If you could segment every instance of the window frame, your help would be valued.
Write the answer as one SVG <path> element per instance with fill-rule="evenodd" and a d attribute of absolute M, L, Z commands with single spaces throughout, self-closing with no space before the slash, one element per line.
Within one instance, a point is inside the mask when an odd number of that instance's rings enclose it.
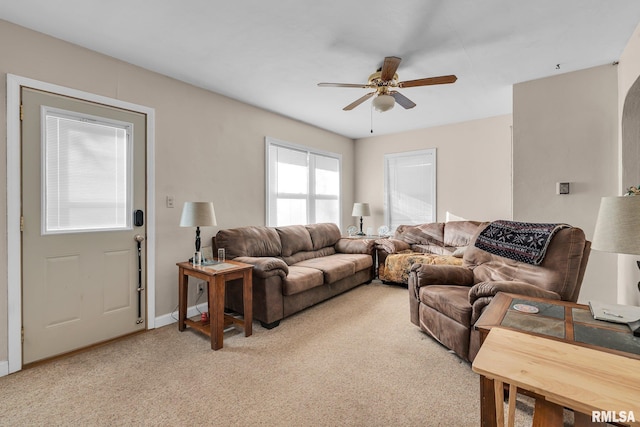
<path fill-rule="evenodd" d="M 390 160 L 405 157 L 409 157 L 413 158 L 417 156 L 427 155 L 432 157 L 433 164 L 430 175 L 431 181 L 431 186 L 430 190 L 431 196 L 431 201 L 425 201 L 431 204 L 431 213 L 432 223 L 437 220 L 437 168 L 437 154 L 435 148 L 396 153 L 384 154 L 384 215 L 384 221 L 390 232 L 394 232 L 398 224 L 392 224 L 393 219 L 391 216 L 391 203 L 390 172 L 389 167 Z M 411 221 L 410 224 L 418 224 L 424 221 Z"/>
<path fill-rule="evenodd" d="M 271 160 L 270 147 L 275 146 L 306 153 L 307 157 L 307 191 L 305 195 L 291 194 L 288 198 L 295 198 L 304 199 L 307 207 L 306 224 L 312 224 L 316 222 L 315 201 L 320 200 L 337 200 L 338 204 L 338 216 L 336 224 L 341 229 L 342 217 L 342 155 L 339 153 L 334 153 L 284 141 L 271 137 L 265 137 L 265 222 L 267 226 L 274 226 L 276 218 L 272 218 L 272 207 L 271 203 L 277 203 L 278 197 L 271 198 Z M 321 195 L 315 194 L 315 173 L 310 173 L 315 170 L 315 158 L 312 156 L 322 156 L 334 159 L 338 161 L 338 193 L 337 198 L 333 196 Z"/>

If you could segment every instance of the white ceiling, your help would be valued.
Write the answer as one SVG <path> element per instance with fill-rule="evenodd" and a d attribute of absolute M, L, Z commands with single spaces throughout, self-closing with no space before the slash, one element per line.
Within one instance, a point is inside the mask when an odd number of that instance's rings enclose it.
<path fill-rule="evenodd" d="M 385 134 L 510 113 L 512 84 L 617 61 L 640 19 L 640 0 L 329 0 L 55 0 L 0 0 L 0 18 L 291 118 L 353 138 L 370 136 L 372 118 L 374 134 Z M 389 112 L 372 114 L 369 100 L 352 111 L 342 111 L 343 107 L 366 93 L 368 89 L 316 87 L 318 82 L 366 83 L 368 76 L 379 68 L 385 55 L 403 58 L 398 71 L 400 81 L 455 73 L 459 80 L 454 84 L 403 89 L 399 90 L 418 105 L 409 111 L 397 106 Z"/>

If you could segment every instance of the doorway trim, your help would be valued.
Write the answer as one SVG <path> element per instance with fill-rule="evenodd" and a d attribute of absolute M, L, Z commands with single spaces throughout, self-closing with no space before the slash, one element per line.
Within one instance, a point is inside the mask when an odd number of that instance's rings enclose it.
<path fill-rule="evenodd" d="M 155 329 L 155 150 L 155 109 L 95 94 L 11 74 L 7 74 L 7 213 L 7 324 L 8 374 L 22 370 L 22 348 L 21 335 L 22 319 L 21 234 L 20 230 L 21 196 L 20 178 L 21 174 L 20 150 L 21 142 L 20 108 L 21 88 L 23 86 L 118 108 L 125 109 L 145 114 L 147 130 L 146 153 L 146 175 L 147 189 L 146 194 L 147 240 L 147 282 L 146 286 L 147 318 L 147 329 Z"/>

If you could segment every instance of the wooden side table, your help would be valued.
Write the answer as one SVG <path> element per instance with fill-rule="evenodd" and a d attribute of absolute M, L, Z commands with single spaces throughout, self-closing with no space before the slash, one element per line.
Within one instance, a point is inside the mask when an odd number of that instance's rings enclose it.
<path fill-rule="evenodd" d="M 570 344 L 632 359 L 640 360 L 640 340 L 632 336 L 629 326 L 594 320 L 588 306 L 565 301 L 544 299 L 500 292 L 493 299 L 473 327 L 480 333 L 481 351 L 491 330 L 498 327 L 512 330 L 529 335 Z M 495 383 L 491 377 L 481 375 L 480 382 L 481 412 L 481 426 L 492 427 L 498 425 L 496 414 Z M 535 398 L 537 406 L 546 406 L 554 408 L 557 418 L 562 416 L 557 405 L 546 400 L 530 388 L 522 387 L 521 392 Z M 539 313 L 526 313 L 514 309 L 516 304 L 533 305 L 539 309 Z M 575 411 L 576 425 L 582 425 L 586 415 Z M 551 413 L 546 407 L 542 412 Z"/>
<path fill-rule="evenodd" d="M 211 337 L 211 349 L 217 350 L 223 347 L 224 327 L 235 323 L 243 327 L 246 338 L 252 334 L 252 265 L 234 261 L 225 261 L 224 263 L 208 266 L 195 266 L 188 262 L 177 263 L 179 270 L 178 282 L 179 288 L 179 308 L 178 327 L 180 331 L 184 331 L 187 325 Z M 190 276 L 207 282 L 208 296 L 209 320 L 205 322 L 192 320 L 187 318 L 187 304 L 188 280 Z M 243 297 L 244 315 L 243 319 L 233 316 L 224 313 L 225 289 L 226 282 L 242 278 L 243 284 Z"/>
<path fill-rule="evenodd" d="M 533 426 L 563 426 L 562 408 L 567 407 L 584 416 L 576 418 L 576 425 L 592 425 L 588 413 L 608 411 L 623 415 L 627 423 L 626 414 L 640 413 L 640 360 L 590 348 L 514 330 L 496 327 L 491 330 L 473 362 L 473 370 L 486 378 L 492 379 L 495 385 L 497 425 L 502 425 L 504 383 L 510 385 L 509 404 L 509 426 L 513 426 L 516 394 L 517 388 L 534 392 L 536 399 L 533 421 Z M 639 425 L 634 416 L 631 425 Z"/>

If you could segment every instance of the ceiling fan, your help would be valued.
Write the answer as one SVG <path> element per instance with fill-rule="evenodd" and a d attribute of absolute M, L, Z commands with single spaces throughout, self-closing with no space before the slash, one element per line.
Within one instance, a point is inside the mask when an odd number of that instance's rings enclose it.
<path fill-rule="evenodd" d="M 332 83 L 317 83 L 321 87 L 337 87 L 364 88 L 375 89 L 375 91 L 368 93 L 342 109 L 348 111 L 353 109 L 368 99 L 375 95 L 372 104 L 374 109 L 382 112 L 387 111 L 394 107 L 396 102 L 406 109 L 414 108 L 416 104 L 406 97 L 393 89 L 454 83 L 458 78 L 454 75 L 450 75 L 412 80 L 399 82 L 396 71 L 401 61 L 399 57 L 390 56 L 385 58 L 382 67 L 376 72 L 369 76 L 368 83 L 364 84 Z"/>

